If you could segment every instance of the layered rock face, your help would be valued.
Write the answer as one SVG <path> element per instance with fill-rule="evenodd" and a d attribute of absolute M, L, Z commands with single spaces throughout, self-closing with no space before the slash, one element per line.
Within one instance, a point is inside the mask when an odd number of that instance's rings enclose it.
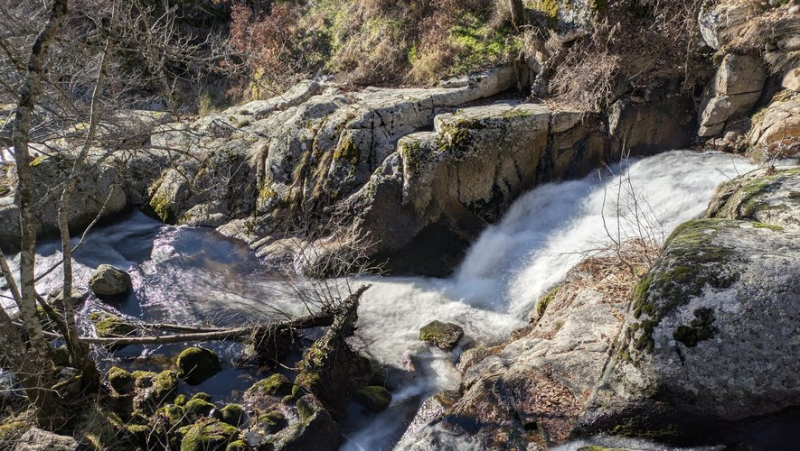
<path fill-rule="evenodd" d="M 656 88 L 642 98 L 619 100 L 610 116 L 572 109 L 552 110 L 541 105 L 502 101 L 474 106 L 474 102 L 517 86 L 516 74 L 512 67 L 447 81 L 432 89 L 366 89 L 352 93 L 332 84 L 306 82 L 271 100 L 251 102 L 193 122 L 155 123 L 143 148 L 97 167 L 96 174 L 82 179 L 74 203 L 73 227 L 81 227 L 99 213 L 107 196 L 103 216 L 108 216 L 133 203 L 144 203 L 144 209 L 164 222 L 218 227 L 222 233 L 246 241 L 267 260 L 284 262 L 298 259 L 296 249 L 311 246 L 335 254 L 356 236 L 368 243 L 365 253 L 376 261 L 389 260 L 389 269 L 444 276 L 457 264 L 466 248 L 485 226 L 497 220 L 517 197 L 539 183 L 583 175 L 609 161 L 617 160 L 624 149 L 640 156 L 688 144 L 693 134 L 691 104 L 687 99 L 670 93 L 670 87 Z M 54 232 L 56 198 L 51 195 L 41 210 L 41 233 Z M 45 159 L 38 171 L 55 181 L 47 185 L 52 193 L 57 192 L 58 174 L 47 168 L 70 165 L 65 159 Z M 17 213 L 8 192 L 2 218 L 3 230 L 13 231 Z M 335 230 L 347 230 L 347 237 L 316 241 Z"/>

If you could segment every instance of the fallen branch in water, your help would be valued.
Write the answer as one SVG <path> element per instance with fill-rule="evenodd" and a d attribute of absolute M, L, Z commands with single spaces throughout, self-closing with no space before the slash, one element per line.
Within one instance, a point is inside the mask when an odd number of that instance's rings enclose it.
<path fill-rule="evenodd" d="M 232 341 L 260 343 L 265 341 L 265 337 L 276 336 L 292 330 L 332 326 L 337 315 L 348 315 L 348 306 L 357 301 L 369 285 L 361 287 L 352 294 L 339 307 L 326 309 L 319 312 L 301 318 L 263 325 L 255 325 L 236 328 L 202 328 L 172 324 L 145 324 L 140 327 L 147 330 L 167 330 L 187 332 L 177 334 L 145 336 L 113 337 L 104 338 L 92 337 L 80 337 L 84 343 L 108 346 L 143 345 L 152 345 L 191 342 L 218 341 Z M 60 338 L 59 334 L 47 333 L 48 338 Z"/>

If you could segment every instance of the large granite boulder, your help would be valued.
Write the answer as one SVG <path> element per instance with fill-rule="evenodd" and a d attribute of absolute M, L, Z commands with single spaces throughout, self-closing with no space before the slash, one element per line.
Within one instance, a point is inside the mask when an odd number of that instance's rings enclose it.
<path fill-rule="evenodd" d="M 655 265 L 634 292 L 633 309 L 626 319 L 624 329 L 589 409 L 580 421 L 582 430 L 589 432 L 609 431 L 660 437 L 708 437 L 711 431 L 718 435 L 753 418 L 777 413 L 800 404 L 800 386 L 795 382 L 800 363 L 796 358 L 800 349 L 796 339 L 800 314 L 800 229 L 796 219 L 800 206 L 794 194 L 800 172 L 795 168 L 772 173 L 751 175 L 722 187 L 709 212 L 714 218 L 689 221 L 674 232 Z"/>

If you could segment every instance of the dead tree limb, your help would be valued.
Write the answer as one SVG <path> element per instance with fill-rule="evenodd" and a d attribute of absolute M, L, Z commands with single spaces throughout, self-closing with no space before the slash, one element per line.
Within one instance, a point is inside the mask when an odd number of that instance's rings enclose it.
<path fill-rule="evenodd" d="M 302 360 L 299 365 L 300 371 L 296 379 L 297 385 L 317 396 L 335 418 L 343 418 L 346 413 L 346 405 L 356 385 L 357 376 L 353 371 L 359 368 L 358 361 L 359 357 L 348 345 L 346 339 L 352 335 L 358 320 L 358 308 L 361 295 L 371 286 L 365 285 L 360 287 L 342 303 L 342 312 L 336 316 L 328 332 L 306 351 Z"/>

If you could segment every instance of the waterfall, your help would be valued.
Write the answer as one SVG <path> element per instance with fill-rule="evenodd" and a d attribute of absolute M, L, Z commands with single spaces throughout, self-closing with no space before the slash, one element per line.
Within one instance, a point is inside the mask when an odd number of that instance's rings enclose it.
<path fill-rule="evenodd" d="M 673 151 L 644 159 L 627 161 L 579 180 L 542 185 L 518 199 L 499 223 L 488 228 L 473 245 L 462 264 L 451 279 L 396 278 L 372 279 L 373 288 L 365 293 L 360 312 L 361 324 L 359 335 L 375 358 L 385 364 L 401 368 L 410 352 L 426 363 L 417 373 L 399 381 L 403 397 L 396 397 L 391 408 L 350 435 L 344 450 L 384 449 L 403 432 L 394 409 L 402 409 L 411 394 L 417 394 L 417 401 L 440 390 L 458 388 L 460 380 L 450 361 L 458 355 L 429 351 L 417 341 L 419 328 L 434 319 L 456 323 L 464 327 L 467 336 L 482 343 L 495 344 L 507 339 L 510 333 L 524 324 L 539 297 L 562 280 L 571 268 L 594 249 L 602 248 L 615 240 L 635 237 L 643 233 L 662 243 L 679 224 L 702 214 L 719 184 L 755 168 L 744 159 L 726 154 Z"/>

